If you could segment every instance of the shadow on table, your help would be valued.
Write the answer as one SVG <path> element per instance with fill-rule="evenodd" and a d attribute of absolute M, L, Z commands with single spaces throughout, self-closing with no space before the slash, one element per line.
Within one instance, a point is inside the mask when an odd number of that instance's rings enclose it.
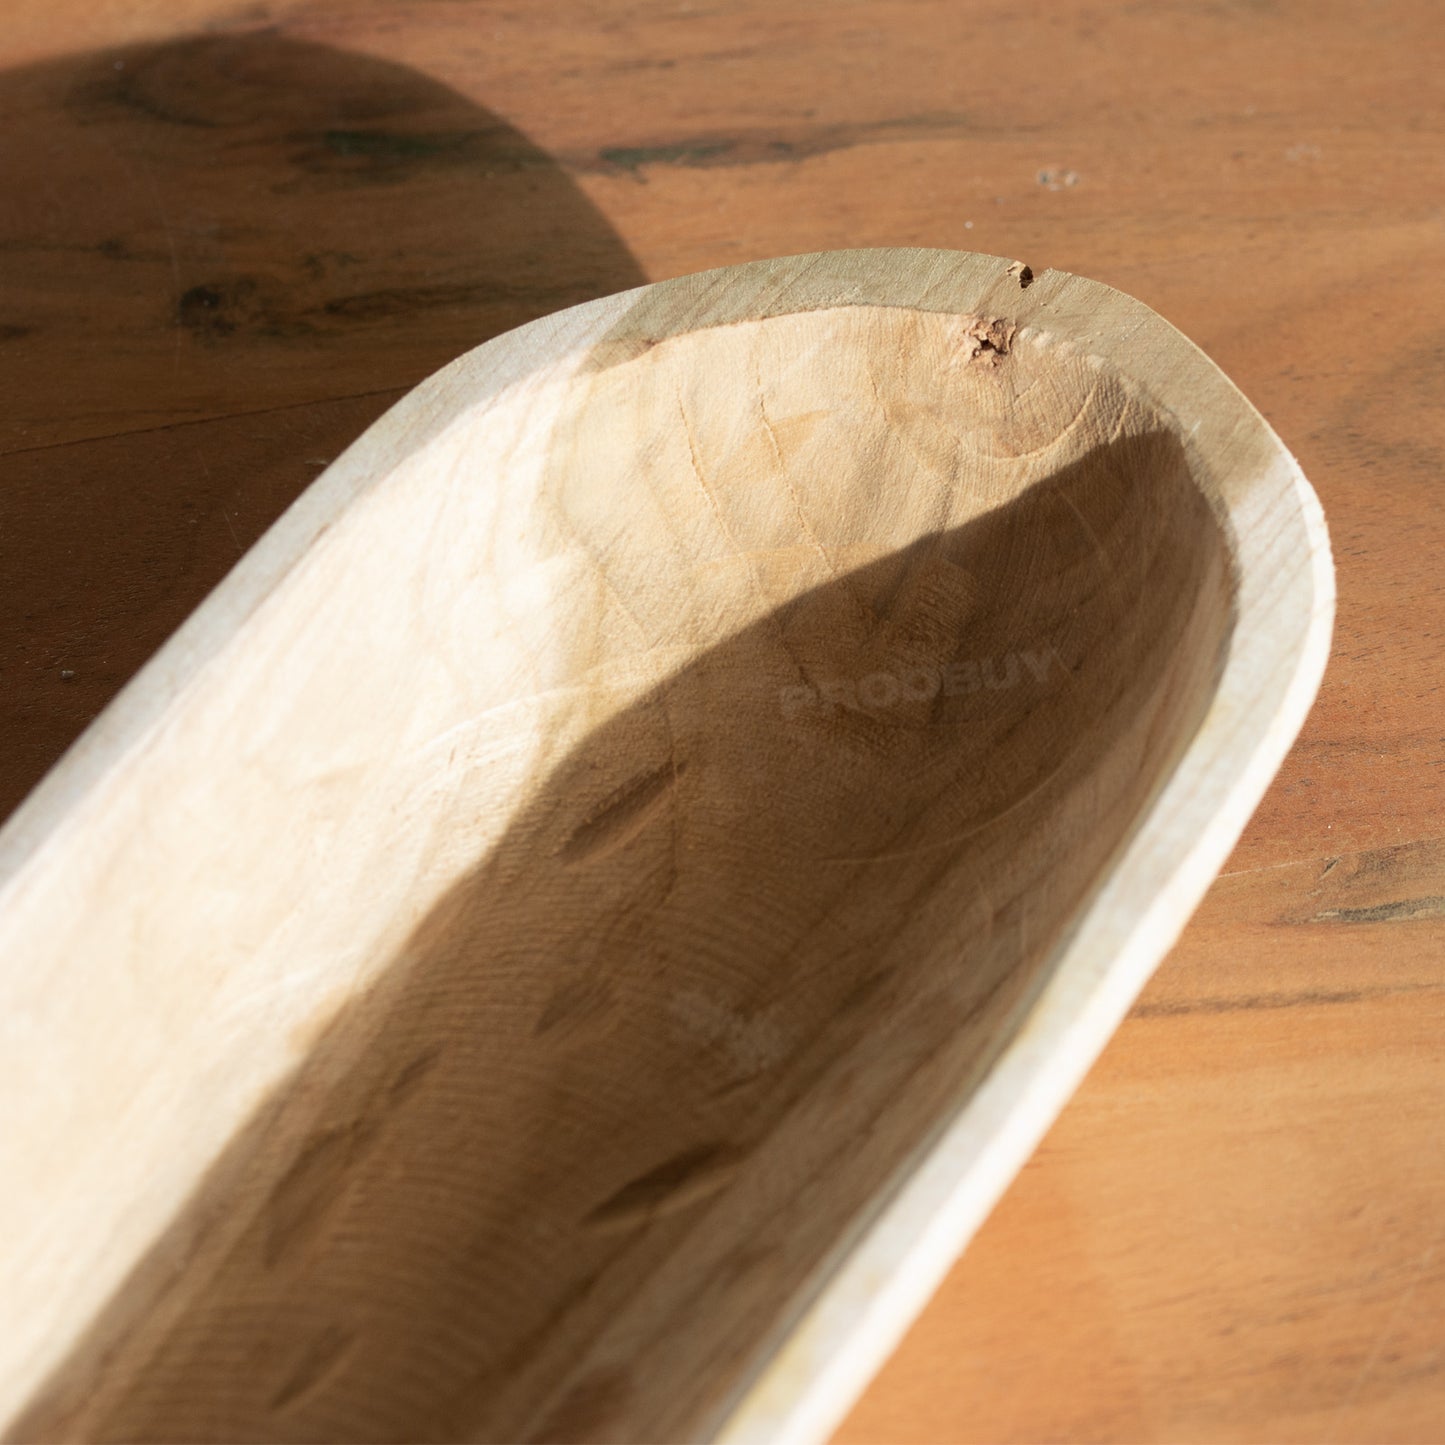
<path fill-rule="evenodd" d="M 0 76 L 0 397 L 0 820 L 9 813 L 92 719 L 308 482 L 400 394 L 465 350 L 540 315 L 643 282 L 627 248 L 559 166 L 506 123 L 444 85 L 401 65 L 266 33 L 196 38 L 59 60 Z"/>

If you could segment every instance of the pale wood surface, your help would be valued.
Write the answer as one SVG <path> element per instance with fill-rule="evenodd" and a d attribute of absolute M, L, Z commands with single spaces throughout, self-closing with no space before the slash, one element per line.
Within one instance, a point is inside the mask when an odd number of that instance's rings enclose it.
<path fill-rule="evenodd" d="M 16 813 L 0 840 L 0 1041 L 7 1056 L 0 1282 L 14 1319 L 0 1349 L 0 1408 L 23 1440 L 694 1439 L 817 1445 L 838 1425 L 1082 1077 L 1218 871 L 1301 726 L 1328 657 L 1334 582 L 1318 503 L 1277 437 L 1205 355 L 1140 303 L 1098 283 L 973 253 L 894 248 L 827 253 L 725 268 L 567 309 L 471 351 L 399 402 L 307 490 Z"/>
<path fill-rule="evenodd" d="M 19 9 L 6 41 L 5 381 L 5 788 L 11 804 L 324 459 L 411 382 L 489 330 L 600 290 L 763 254 L 896 242 L 976 247 L 1092 275 L 1139 296 L 1207 347 L 1298 453 L 1331 516 L 1342 587 L 1336 659 L 1305 737 L 1197 921 L 1099 1068 L 844 1432 L 851 1439 L 1146 1438 L 1437 1439 L 1445 1394 L 1436 1325 L 1445 1299 L 1440 1220 L 1441 822 L 1439 643 L 1440 290 L 1439 17 L 1433 5 L 1162 6 L 1114 12 L 1069 6 L 563 7 L 521 10 L 442 4 L 273 7 L 35 5 Z M 383 57 L 425 77 L 398 102 L 442 143 L 359 155 L 344 110 L 322 166 L 289 151 L 287 124 L 222 150 L 214 196 L 192 184 L 212 135 L 246 121 L 107 101 L 76 52 L 270 20 L 296 38 Z M 516 202 L 481 219 L 455 196 L 480 107 L 503 118 L 576 181 L 559 187 L 545 164 L 495 166 L 552 215 L 566 274 L 538 273 L 519 296 L 506 248 L 531 254 Z M 300 167 L 318 188 L 344 163 L 371 200 L 299 270 L 297 242 L 330 214 L 286 187 Z M 435 237 L 422 265 L 416 239 L 388 250 L 386 222 Z M 623 243 L 576 205 L 580 189 Z"/>

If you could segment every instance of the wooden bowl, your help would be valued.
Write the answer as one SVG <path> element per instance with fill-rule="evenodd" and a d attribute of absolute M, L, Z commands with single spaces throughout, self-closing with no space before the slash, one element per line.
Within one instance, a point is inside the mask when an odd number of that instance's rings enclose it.
<path fill-rule="evenodd" d="M 488 343 L 426 382 L 366 433 L 268 534 L 28 801 L 0 838 L 0 1017 L 4 1033 L 0 1395 L 16 1439 L 821 1441 L 863 1386 L 1056 1114 L 1206 889 L 1302 723 L 1326 660 L 1334 585 L 1316 497 L 1271 429 L 1203 354 L 1141 304 L 1096 283 L 984 256 L 900 249 L 792 258 L 688 277 L 579 307 Z"/>

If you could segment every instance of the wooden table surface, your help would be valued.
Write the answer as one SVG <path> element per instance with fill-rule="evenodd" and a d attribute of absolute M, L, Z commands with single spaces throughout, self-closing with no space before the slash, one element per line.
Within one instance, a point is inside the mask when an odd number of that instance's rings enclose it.
<path fill-rule="evenodd" d="M 1263 411 L 1314 480 L 1333 533 L 1341 597 L 1333 660 L 1305 733 L 1199 914 L 1076 1098 L 838 1437 L 843 1442 L 1210 1440 L 1330 1442 L 1445 1439 L 1445 586 L 1445 9 L 1434 0 L 1139 0 L 1135 3 L 945 0 L 510 0 L 15 0 L 0 33 L 0 814 L 8 810 L 299 490 L 394 398 L 458 352 L 528 318 L 624 286 L 742 260 L 829 248 L 905 244 L 975 249 L 1090 275 L 1141 298 L 1199 342 Z"/>

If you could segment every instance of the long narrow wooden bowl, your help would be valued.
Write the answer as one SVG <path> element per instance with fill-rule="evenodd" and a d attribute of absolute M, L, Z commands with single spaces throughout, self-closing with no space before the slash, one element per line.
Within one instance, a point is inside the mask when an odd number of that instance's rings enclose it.
<path fill-rule="evenodd" d="M 1200 352 L 1141 304 L 1093 282 L 981 256 L 899 249 L 792 258 L 667 282 L 574 309 L 483 345 L 417 389 L 349 450 L 262 541 L 27 802 L 0 838 L 1 1398 L 14 1437 L 89 1440 L 821 1440 L 857 1394 L 1073 1089 L 1219 868 L 1304 719 L 1326 660 L 1334 588 L 1316 497 L 1263 419 Z"/>

